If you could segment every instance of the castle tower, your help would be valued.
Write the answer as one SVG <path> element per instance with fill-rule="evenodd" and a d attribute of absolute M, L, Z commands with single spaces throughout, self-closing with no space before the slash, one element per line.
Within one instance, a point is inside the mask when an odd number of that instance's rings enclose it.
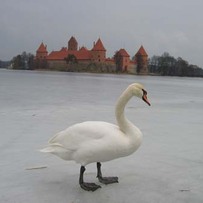
<path fill-rule="evenodd" d="M 141 46 L 137 53 L 135 55 L 135 60 L 137 64 L 137 74 L 148 74 L 148 55 L 145 50 L 143 46 Z"/>
<path fill-rule="evenodd" d="M 47 50 L 47 46 L 42 43 L 44 42 L 42 42 L 36 52 L 36 59 L 46 59 L 48 54 Z"/>
<path fill-rule="evenodd" d="M 128 71 L 129 66 L 130 62 L 130 56 L 125 49 L 120 49 L 120 50 L 116 52 L 114 60 L 115 60 L 117 71 L 121 71 L 124 72 Z"/>
<path fill-rule="evenodd" d="M 78 49 L 78 43 L 76 39 L 74 39 L 76 38 L 72 36 L 68 42 L 68 50 L 73 50 L 77 51 Z"/>
<path fill-rule="evenodd" d="M 103 44 L 100 38 L 99 38 L 96 43 L 95 42 L 91 51 L 91 55 L 92 55 L 91 59 L 96 62 L 104 62 L 106 58 L 106 49 L 105 49 Z"/>

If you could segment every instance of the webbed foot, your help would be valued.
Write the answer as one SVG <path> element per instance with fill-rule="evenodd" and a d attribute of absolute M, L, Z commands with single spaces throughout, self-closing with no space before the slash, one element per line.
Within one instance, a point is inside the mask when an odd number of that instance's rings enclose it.
<path fill-rule="evenodd" d="M 98 178 L 101 183 L 106 184 L 118 183 L 118 177 L 101 177 L 99 176 Z"/>
<path fill-rule="evenodd" d="M 97 177 L 101 183 L 106 184 L 118 183 L 118 177 L 102 177 L 101 168 L 101 163 L 99 162 L 97 162 Z"/>
<path fill-rule="evenodd" d="M 84 182 L 83 178 L 85 170 L 85 167 L 83 166 L 81 166 L 80 173 L 79 183 L 81 188 L 87 191 L 92 191 L 92 192 L 98 189 L 99 188 L 101 188 L 101 186 L 94 183 L 90 183 Z"/>
<path fill-rule="evenodd" d="M 82 182 L 84 183 L 80 183 L 81 188 L 87 191 L 92 191 L 92 192 L 98 189 L 99 188 L 101 188 L 101 186 L 94 183 L 90 183 Z"/>

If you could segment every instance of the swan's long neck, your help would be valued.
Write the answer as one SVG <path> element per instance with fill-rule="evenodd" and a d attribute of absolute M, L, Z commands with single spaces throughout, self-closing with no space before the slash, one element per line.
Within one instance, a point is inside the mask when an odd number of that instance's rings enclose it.
<path fill-rule="evenodd" d="M 116 117 L 116 118 L 118 125 L 123 132 L 127 132 L 126 131 L 129 127 L 129 125 L 132 125 L 126 118 L 124 114 L 124 110 L 126 105 L 133 95 L 132 94 L 132 93 L 128 87 L 121 95 L 118 100 L 115 111 Z"/>

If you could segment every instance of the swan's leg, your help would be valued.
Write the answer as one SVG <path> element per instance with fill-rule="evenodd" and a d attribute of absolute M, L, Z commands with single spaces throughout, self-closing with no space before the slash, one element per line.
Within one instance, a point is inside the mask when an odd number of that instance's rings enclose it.
<path fill-rule="evenodd" d="M 94 184 L 96 183 L 88 183 L 84 182 L 83 175 L 84 177 L 85 167 L 83 166 L 81 166 L 80 170 L 80 174 L 79 183 L 82 189 L 89 191 L 94 191 L 98 189 L 99 188 L 101 188 L 101 186 L 99 185 Z"/>
<path fill-rule="evenodd" d="M 118 177 L 102 177 L 101 168 L 101 163 L 99 162 L 97 162 L 97 177 L 101 183 L 108 184 L 114 183 L 118 183 Z"/>

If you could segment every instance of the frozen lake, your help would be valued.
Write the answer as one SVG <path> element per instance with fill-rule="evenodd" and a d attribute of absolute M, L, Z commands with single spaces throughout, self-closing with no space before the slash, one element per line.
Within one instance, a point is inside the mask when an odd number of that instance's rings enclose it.
<path fill-rule="evenodd" d="M 67 73 L 27 71 L 0 70 L 0 155 L 0 202 L 13 203 L 127 203 L 135 202 L 140 203 L 203 203 L 203 79 L 195 78 L 160 77 L 124 75 L 114 75 Z M 46 145 L 48 139 L 57 132 L 75 123 L 90 120 L 100 120 L 115 123 L 114 106 L 118 97 L 127 86 L 134 82 L 142 82 L 148 92 L 148 97 L 152 105 L 151 107 L 134 97 L 129 103 L 126 109 L 126 117 L 140 128 L 144 136 L 142 145 L 133 155 L 103 164 L 103 175 L 119 176 L 119 183 L 105 186 L 93 193 L 84 191 L 79 186 L 78 182 L 80 165 L 70 162 L 66 162 L 52 155 L 43 154 L 37 151 Z M 96 164 L 89 164 L 84 179 L 98 183 L 96 176 Z M 28 170 L 28 169 L 42 166 L 47 168 Z"/>

